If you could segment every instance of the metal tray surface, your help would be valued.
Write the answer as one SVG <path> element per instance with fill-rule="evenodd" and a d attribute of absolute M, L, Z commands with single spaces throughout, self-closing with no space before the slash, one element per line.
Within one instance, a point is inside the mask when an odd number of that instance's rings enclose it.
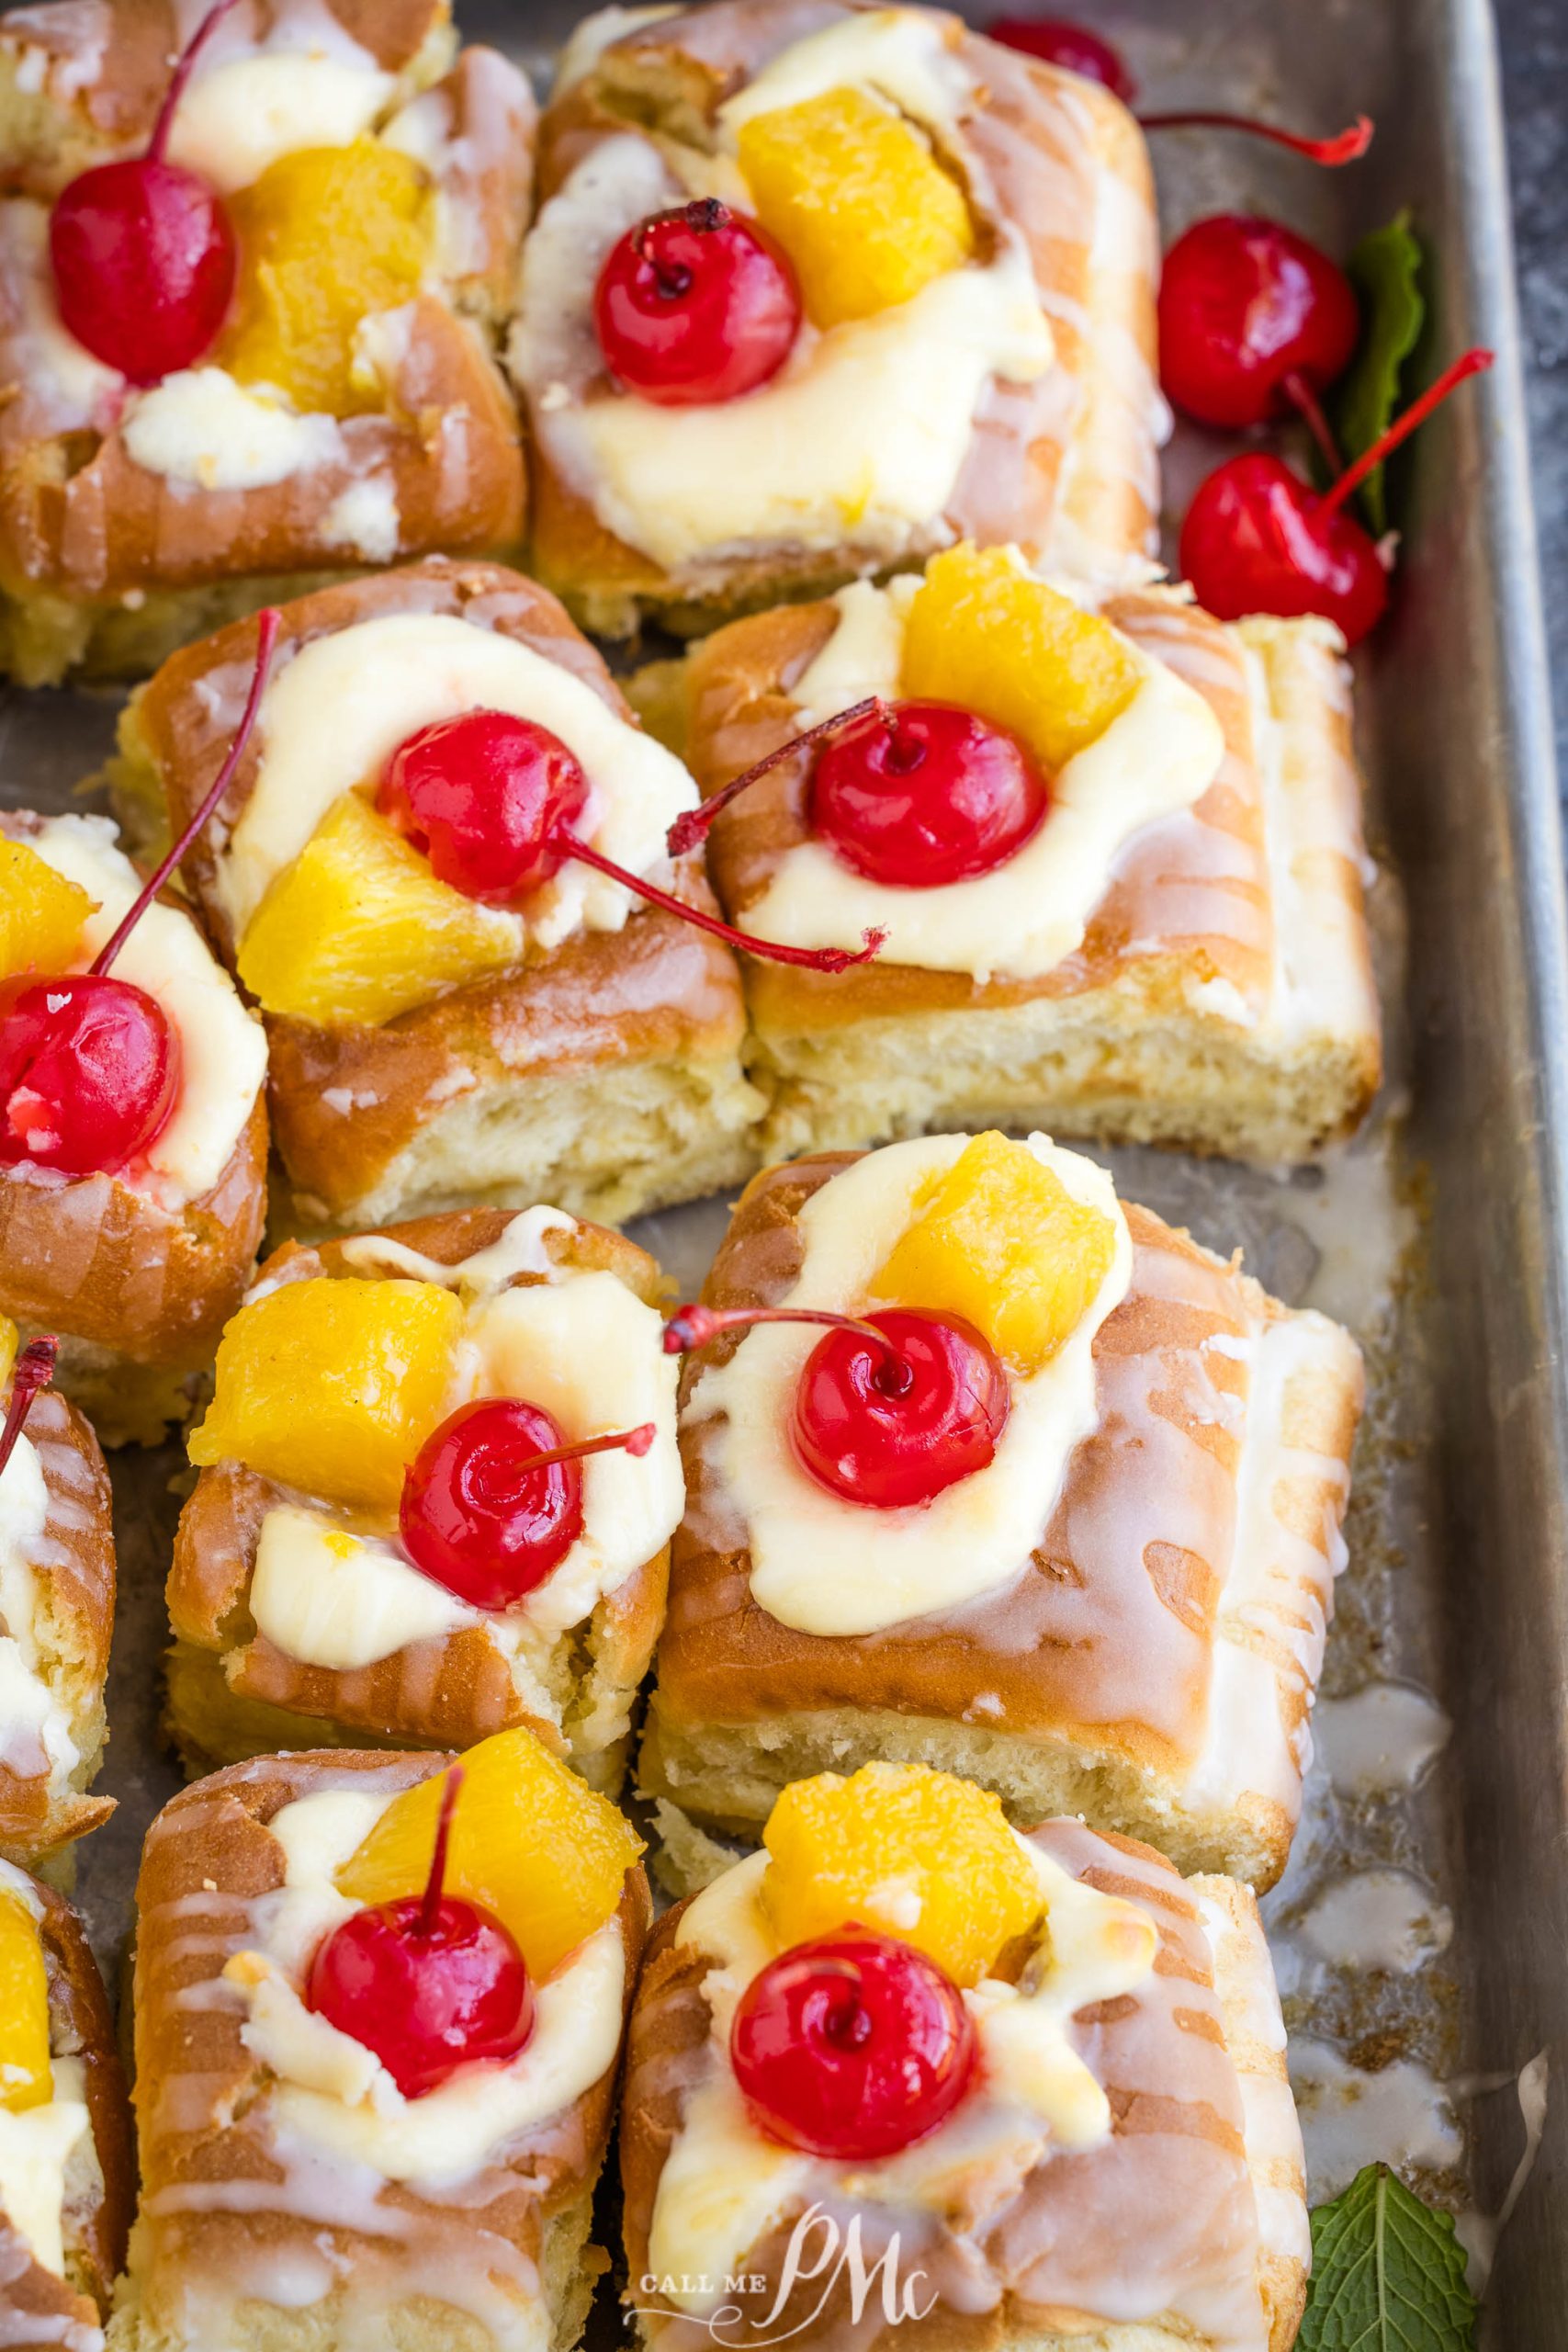
<path fill-rule="evenodd" d="M 1254 143 L 1211 133 L 1164 134 L 1156 143 L 1165 235 L 1213 209 L 1272 210 L 1337 251 L 1407 203 L 1431 255 L 1431 356 L 1484 342 L 1498 366 L 1429 427 L 1399 470 L 1404 558 L 1395 611 L 1358 669 L 1372 844 L 1385 868 L 1372 899 L 1391 1043 L 1389 1084 L 1367 1136 L 1307 1171 L 1269 1173 L 1140 1151 L 1108 1155 L 1122 1190 L 1247 1261 L 1273 1289 L 1349 1321 L 1367 1349 L 1371 1387 L 1305 1821 L 1288 1878 L 1268 1905 L 1316 2188 L 1327 2194 L 1380 2154 L 1457 2211 L 1478 2278 L 1490 2268 L 1481 2341 L 1495 2352 L 1568 2344 L 1568 1408 L 1563 1359 L 1568 1156 L 1568 967 L 1550 707 L 1530 504 L 1495 55 L 1487 0 L 1324 0 L 1288 7 L 1258 0 L 1083 0 L 1128 55 L 1148 104 L 1261 107 L 1303 127 L 1334 128 L 1362 107 L 1379 121 L 1371 156 L 1353 171 L 1324 174 Z M 105 1781 L 121 1812 L 81 1853 L 77 1892 L 110 1967 L 124 1950 L 140 1835 L 178 1781 L 158 1733 L 163 1584 L 184 1463 L 174 1448 L 115 1463 L 121 1575 Z M 0 691 L 0 801 L 62 808 L 110 750 L 118 695 Z M 509 50 L 546 82 L 549 53 L 581 12 L 562 0 L 457 0 L 464 30 Z M 684 1287 L 697 1284 L 724 1223 L 717 1201 L 646 1219 L 638 1232 Z M 1182 432 L 1167 459 L 1170 514 L 1224 444 Z"/>

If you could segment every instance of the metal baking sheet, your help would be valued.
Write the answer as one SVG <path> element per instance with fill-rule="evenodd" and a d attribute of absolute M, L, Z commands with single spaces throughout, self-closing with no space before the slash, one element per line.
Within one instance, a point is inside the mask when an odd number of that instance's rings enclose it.
<path fill-rule="evenodd" d="M 1215 208 L 1272 210 L 1338 251 L 1407 204 L 1431 256 L 1432 353 L 1487 343 L 1498 366 L 1426 432 L 1403 471 L 1404 565 L 1396 611 L 1358 668 L 1372 842 L 1386 868 L 1373 902 L 1390 1034 L 1390 1080 L 1369 1134 L 1312 1170 L 1268 1174 L 1137 1152 L 1110 1155 L 1122 1188 L 1223 1250 L 1242 1242 L 1253 1270 L 1284 1296 L 1340 1314 L 1362 1337 L 1372 1377 L 1307 1816 L 1287 1881 L 1268 1904 L 1316 2182 L 1329 2191 L 1371 2154 L 1386 2154 L 1457 2211 L 1479 2276 L 1490 2267 L 1482 2336 L 1490 2348 L 1562 2344 L 1568 2308 L 1568 1403 L 1563 1365 L 1568 1014 L 1561 847 L 1527 463 L 1497 74 L 1486 0 L 1320 0 L 1290 7 L 1260 0 L 1082 0 L 1129 56 L 1149 105 L 1256 107 L 1325 130 L 1365 108 L 1379 123 L 1370 158 L 1335 175 L 1215 133 L 1165 134 L 1156 144 L 1165 235 Z M 163 1584 L 183 1464 L 173 1448 L 116 1463 L 121 1579 L 106 1779 L 121 1812 L 82 1852 L 77 1889 L 107 1962 L 123 1949 L 140 1834 L 177 1780 L 158 1732 Z M 116 695 L 0 692 L 0 795 L 9 804 L 62 808 L 111 749 Z M 459 0 L 465 31 L 512 51 L 538 78 L 578 11 L 552 1 Z M 697 1283 L 723 1223 L 723 1203 L 649 1218 L 638 1231 L 684 1286 Z M 1167 466 L 1171 514 L 1221 444 L 1179 435 Z M 1552 2064 L 1540 2148 L 1525 2168 Z"/>

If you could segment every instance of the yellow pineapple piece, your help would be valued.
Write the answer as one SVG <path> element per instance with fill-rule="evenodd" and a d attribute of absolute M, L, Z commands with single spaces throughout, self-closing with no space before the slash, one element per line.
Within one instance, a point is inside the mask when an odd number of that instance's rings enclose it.
<path fill-rule="evenodd" d="M 52 2095 L 47 1973 L 39 1928 L 27 1905 L 12 1891 L 0 1889 L 0 2109 L 17 2111 L 49 2103 Z"/>
<path fill-rule="evenodd" d="M 82 927 L 96 904 L 85 890 L 59 873 L 27 843 L 0 837 L 0 979 L 32 970 L 57 975 L 67 969 L 78 951 Z"/>
<path fill-rule="evenodd" d="M 1113 1261 L 1118 1235 L 1111 1218 L 1076 1199 L 1028 1147 L 990 1131 L 972 1139 L 931 1194 L 873 1281 L 878 1299 L 958 1314 L 982 1331 L 1003 1358 L 1026 1374 L 1038 1370 L 1066 1341 L 1096 1295 Z"/>
<path fill-rule="evenodd" d="M 4 1391 L 9 1385 L 20 1343 L 20 1336 L 17 1325 L 7 1317 L 0 1317 L 0 1391 Z M 0 1394 L 0 1412 L 3 1412 L 5 1397 Z"/>
<path fill-rule="evenodd" d="M 237 1460 L 267 1477 L 312 1496 L 366 1509 L 396 1507 L 407 1465 L 442 1416 L 453 1374 L 453 1351 L 464 1320 L 458 1299 L 435 1284 L 415 1281 L 320 1277 L 284 1284 L 243 1306 L 227 1326 L 218 1347 L 214 1401 L 189 1442 L 190 1459 L 199 1466 Z"/>
<path fill-rule="evenodd" d="M 979 549 L 966 543 L 933 558 L 907 615 L 900 682 L 905 695 L 953 703 L 1018 735 L 1050 776 L 1100 736 L 1133 699 L 1144 674 L 1131 647 L 1110 624 L 1019 569 L 1005 548 Z"/>
<path fill-rule="evenodd" d="M 241 382 L 274 385 L 301 412 L 344 416 L 379 404 L 355 377 L 354 350 L 357 329 L 366 316 L 406 303 L 417 290 L 430 245 L 428 175 L 413 159 L 369 137 L 342 146 L 308 148 L 282 156 L 229 199 L 242 251 L 235 305 L 217 357 Z"/>
<path fill-rule="evenodd" d="M 547 1977 L 563 1959 L 615 1914 L 626 1873 L 643 1849 L 643 1842 L 615 1805 L 547 1752 L 533 1734 L 521 1727 L 495 1734 L 461 1758 L 464 1777 L 453 1820 L 445 1883 L 446 1891 L 492 1912 L 513 1934 L 536 1981 Z M 346 1897 L 366 1904 L 384 1903 L 422 1890 L 429 1872 L 444 1780 L 442 1773 L 395 1797 L 364 1841 L 337 1873 L 336 1883 Z"/>
<path fill-rule="evenodd" d="M 817 97 L 753 117 L 739 131 L 739 158 L 759 220 L 785 250 L 796 271 L 808 316 L 822 330 L 912 300 L 933 278 L 963 265 L 974 253 L 974 232 L 964 194 L 916 130 L 891 108 L 859 89 L 840 86 Z"/>
<path fill-rule="evenodd" d="M 762 1879 L 762 1904 L 774 1931 L 786 1948 L 852 1922 L 900 1938 L 930 1956 L 960 1985 L 973 1985 L 988 1973 L 1005 1945 L 1032 1928 L 1043 1907 L 1040 1881 L 995 1796 L 957 1777 L 920 1765 L 872 1762 L 847 1778 L 829 1772 L 791 1785 L 777 1798 L 763 1832 L 770 1860 Z"/>
<path fill-rule="evenodd" d="M 517 962 L 520 950 L 514 920 L 468 899 L 435 877 L 426 861 L 366 798 L 350 792 L 334 803 L 298 859 L 275 876 L 243 934 L 237 961 L 240 978 L 267 1012 L 323 1024 L 377 1026 L 457 987 Z"/>

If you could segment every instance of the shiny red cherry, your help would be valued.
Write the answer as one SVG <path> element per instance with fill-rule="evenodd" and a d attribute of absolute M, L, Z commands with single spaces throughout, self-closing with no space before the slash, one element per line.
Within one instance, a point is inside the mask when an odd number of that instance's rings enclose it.
<path fill-rule="evenodd" d="M 949 1487 L 989 1465 L 1010 1411 L 1010 1392 L 1003 1364 L 985 1338 L 962 1317 L 916 1309 L 889 1309 L 859 1318 L 812 1309 L 713 1309 L 695 1304 L 682 1306 L 665 1326 L 665 1351 L 684 1352 L 706 1345 L 723 1331 L 770 1322 L 800 1322 L 829 1327 L 801 1371 L 791 1415 L 791 1442 L 802 1466 L 828 1490 L 870 1509 L 898 1509 L 927 1505 Z"/>
<path fill-rule="evenodd" d="M 164 160 L 174 113 L 202 45 L 236 0 L 220 0 L 206 15 L 174 71 L 145 154 L 93 167 L 68 183 L 51 209 L 50 247 L 59 311 L 66 328 L 90 353 L 137 386 L 197 365 L 216 341 L 229 310 L 238 264 L 235 236 L 220 198 L 197 174 Z"/>
<path fill-rule="evenodd" d="M 592 314 L 608 368 L 626 390 L 659 405 L 685 406 L 729 401 L 760 388 L 784 366 L 799 331 L 803 305 L 788 257 L 759 224 L 708 198 L 644 219 L 617 241 L 604 266 L 594 291 Z"/>
<path fill-rule="evenodd" d="M 809 829 L 860 874 L 879 884 L 926 888 L 986 874 L 1013 856 L 1039 829 L 1049 808 L 1045 782 L 1017 737 L 965 710 L 932 701 L 889 704 L 839 730 L 818 753 L 807 797 Z"/>
<path fill-rule="evenodd" d="M 446 1775 L 430 1876 L 423 1894 L 362 1908 L 332 1931 L 315 1951 L 305 1985 L 306 2006 L 379 2057 L 405 2098 L 417 2098 L 438 2087 L 465 2064 L 509 2060 L 525 2047 L 533 2030 L 536 2011 L 526 1967 L 514 1939 L 496 1917 L 475 1905 L 441 1894 L 452 1815 L 462 1778 L 461 1766 L 453 1766 Z"/>
<path fill-rule="evenodd" d="M 0 1476 L 4 1472 L 17 1446 L 36 1395 L 52 1379 L 60 1344 L 56 1336 L 37 1337 L 20 1349 L 13 1369 L 10 1395 L 0 1435 Z"/>
<path fill-rule="evenodd" d="M 524 1399 L 492 1398 L 463 1406 L 446 1419 L 424 1443 L 406 1474 L 399 1514 L 402 1543 L 416 1568 L 479 1609 L 504 1610 L 543 1582 L 576 1543 L 582 1531 L 582 1457 L 618 1449 L 640 1458 L 657 1435 L 653 1423 L 569 1444 L 550 1414 Z"/>
<path fill-rule="evenodd" d="M 1359 310 L 1348 278 L 1325 254 L 1289 229 L 1265 219 L 1223 213 L 1197 221 L 1178 239 L 1166 256 L 1157 302 L 1161 385 L 1174 406 L 1201 422 L 1227 429 L 1247 428 L 1286 413 L 1302 387 L 1314 395 L 1330 385 L 1350 362 L 1359 335 Z"/>
<path fill-rule="evenodd" d="M 935 1962 L 908 1944 L 853 1926 L 797 1946 L 765 1966 L 747 1987 L 735 2009 L 730 2036 L 731 2066 L 750 2114 L 763 2133 L 783 2144 L 829 2160 L 863 2163 L 888 2157 L 929 2136 L 952 2115 L 973 2082 L 976 2051 L 973 2025 L 959 1989 Z"/>
<path fill-rule="evenodd" d="M 1009 17 L 994 18 L 985 28 L 989 39 L 1014 50 L 1100 84 L 1129 106 L 1136 96 L 1135 84 L 1122 57 L 1111 44 L 1086 27 L 1066 19 Z"/>

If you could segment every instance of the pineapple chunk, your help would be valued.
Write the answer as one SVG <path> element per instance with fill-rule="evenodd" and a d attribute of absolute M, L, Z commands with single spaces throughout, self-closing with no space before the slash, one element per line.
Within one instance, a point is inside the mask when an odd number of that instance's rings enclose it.
<path fill-rule="evenodd" d="M 614 1804 L 547 1752 L 532 1733 L 521 1727 L 495 1734 L 461 1758 L 464 1779 L 455 1811 L 445 1884 L 448 1892 L 492 1912 L 513 1934 L 536 1982 L 547 1977 L 566 1956 L 615 1914 L 626 1873 L 643 1849 L 643 1842 Z M 444 1773 L 396 1796 L 336 1877 L 339 1889 L 352 1901 L 383 1903 L 421 1891 L 429 1874 Z"/>
<path fill-rule="evenodd" d="M 344 416 L 380 405 L 354 373 L 356 332 L 367 315 L 400 306 L 416 293 L 430 247 L 428 175 L 412 157 L 367 137 L 343 146 L 302 149 L 280 157 L 230 200 L 242 254 L 234 311 L 217 356 L 239 381 L 276 386 L 299 412 Z"/>
<path fill-rule="evenodd" d="M 1132 650 L 1111 625 L 1020 570 L 1005 549 L 964 544 L 933 558 L 907 616 L 900 681 L 905 695 L 956 704 L 1019 736 L 1050 777 L 1100 736 L 1132 701 L 1144 674 Z"/>
<path fill-rule="evenodd" d="M 8 1890 L 0 1890 L 0 2109 L 17 2111 L 49 2103 L 52 2096 L 47 1973 L 38 1925 L 22 1898 Z"/>
<path fill-rule="evenodd" d="M 367 1509 L 397 1507 L 406 1467 L 441 1417 L 452 1379 L 454 1350 L 464 1320 L 458 1299 L 435 1284 L 415 1281 L 320 1277 L 285 1284 L 243 1306 L 227 1326 L 218 1347 L 214 1401 L 189 1442 L 190 1460 L 201 1466 L 234 1460 L 279 1483 L 328 1500 Z"/>
<path fill-rule="evenodd" d="M 883 1300 L 959 1314 L 981 1331 L 1006 1360 L 1028 1374 L 1039 1370 L 1062 1347 L 1097 1295 L 1114 1260 L 1117 1234 L 1111 1218 L 1075 1199 L 1027 1146 L 990 1131 L 973 1139 L 938 1183 L 873 1281 L 874 1293 Z"/>
<path fill-rule="evenodd" d="M 17 1325 L 7 1317 L 0 1317 L 0 1389 L 8 1385 L 13 1373 L 20 1343 L 20 1336 Z"/>
<path fill-rule="evenodd" d="M 968 261 L 974 251 L 973 231 L 964 193 L 902 117 L 862 90 L 840 86 L 815 98 L 753 117 L 739 131 L 739 160 L 761 222 L 784 248 L 796 270 L 808 316 L 822 330 L 908 301 L 931 280 Z"/>
<path fill-rule="evenodd" d="M 1032 1928 L 1043 1908 L 1039 1879 L 995 1795 L 954 1776 L 922 1766 L 873 1761 L 847 1779 L 829 1772 L 791 1785 L 777 1798 L 763 1833 L 769 1859 L 761 1896 L 770 1922 L 785 1947 L 852 1923 L 900 1938 L 937 1962 L 959 1985 L 973 1985 L 989 1972 L 1005 1945 Z"/>
<path fill-rule="evenodd" d="M 334 803 L 299 857 L 274 878 L 243 934 L 238 959 L 239 976 L 266 1011 L 323 1024 L 379 1025 L 440 994 L 519 961 L 520 948 L 516 920 L 472 901 L 434 876 L 426 860 L 364 798 L 351 792 Z"/>
<path fill-rule="evenodd" d="M 0 837 L 0 979 L 33 970 L 58 975 L 67 969 L 78 949 L 82 928 L 96 904 L 85 890 L 59 873 L 29 845 Z"/>

